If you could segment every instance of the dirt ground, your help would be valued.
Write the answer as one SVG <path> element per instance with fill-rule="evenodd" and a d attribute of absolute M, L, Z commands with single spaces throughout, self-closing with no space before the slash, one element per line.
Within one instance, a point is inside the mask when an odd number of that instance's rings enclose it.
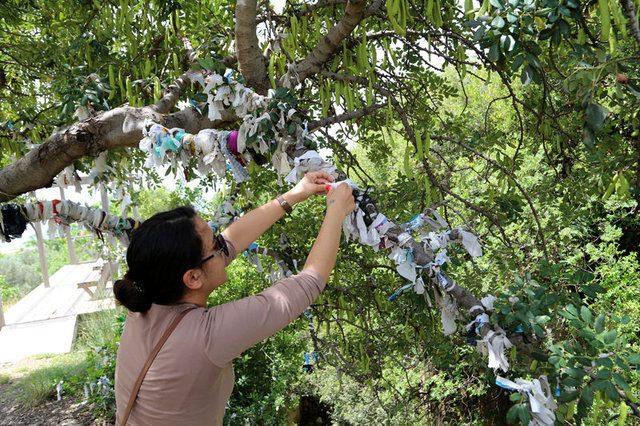
<path fill-rule="evenodd" d="M 3 379 L 0 383 L 0 426 L 11 425 L 27 425 L 31 426 L 56 425 L 72 426 L 85 425 L 95 425 L 106 426 L 110 424 L 100 420 L 95 420 L 91 412 L 91 406 L 77 401 L 70 397 L 63 397 L 61 401 L 48 401 L 35 407 L 28 407 L 21 403 L 18 397 L 15 382 L 22 375 L 34 368 L 38 368 L 38 361 L 31 360 L 28 364 L 22 363 L 15 365 L 6 365 L 0 366 L 0 375 Z"/>

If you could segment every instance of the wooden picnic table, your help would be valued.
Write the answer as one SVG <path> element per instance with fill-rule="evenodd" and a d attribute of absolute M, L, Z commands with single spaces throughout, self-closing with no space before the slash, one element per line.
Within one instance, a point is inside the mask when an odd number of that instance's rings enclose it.
<path fill-rule="evenodd" d="M 105 289 L 111 274 L 111 264 L 108 262 L 104 262 L 103 264 L 94 266 L 88 278 L 84 281 L 77 284 L 77 287 L 82 289 L 89 294 L 91 300 L 96 300 L 98 295 Z"/>

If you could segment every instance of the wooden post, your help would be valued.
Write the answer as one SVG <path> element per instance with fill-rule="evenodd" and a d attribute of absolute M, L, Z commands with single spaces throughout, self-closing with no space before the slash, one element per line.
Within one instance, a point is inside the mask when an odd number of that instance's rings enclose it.
<path fill-rule="evenodd" d="M 77 264 L 78 260 L 73 240 L 71 234 L 71 230 L 69 225 L 65 233 L 68 248 L 69 258 L 71 264 Z M 59 186 L 61 201 L 65 201 L 65 195 L 63 187 Z"/>
<path fill-rule="evenodd" d="M 5 324 L 5 320 L 4 317 L 2 301 L 2 296 L 0 293 L 0 331 Z"/>
<path fill-rule="evenodd" d="M 48 268 L 44 243 L 42 231 L 42 227 L 40 221 L 34 222 L 34 227 L 36 235 L 39 257 L 40 264 L 44 287 L 50 287 Z M 35 191 L 31 192 L 31 194 L 35 200 L 36 198 L 37 200 Z"/>
<path fill-rule="evenodd" d="M 46 252 L 42 232 L 42 227 L 40 222 L 35 222 L 34 225 L 35 230 L 39 255 L 40 265 L 42 273 L 43 281 L 45 287 L 49 287 L 50 283 L 49 282 L 48 266 L 46 256 Z"/>
<path fill-rule="evenodd" d="M 109 212 L 109 200 L 107 191 L 104 182 L 100 182 L 100 186 L 101 202 L 102 208 L 105 212 Z M 114 281 L 114 283 L 118 276 L 118 263 L 114 261 L 110 263 L 111 276 Z M 108 241 L 111 246 L 115 246 L 116 242 L 114 235 L 109 234 L 107 238 Z"/>

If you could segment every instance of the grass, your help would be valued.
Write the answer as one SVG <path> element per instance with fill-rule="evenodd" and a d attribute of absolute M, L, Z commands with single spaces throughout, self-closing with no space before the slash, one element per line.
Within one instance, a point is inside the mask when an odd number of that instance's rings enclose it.
<path fill-rule="evenodd" d="M 18 389 L 18 394 L 21 400 L 25 405 L 34 406 L 54 397 L 56 393 L 56 384 L 63 380 L 63 394 L 68 395 L 73 395 L 81 392 L 83 384 L 87 381 L 89 367 L 87 359 L 87 351 L 91 351 L 95 348 L 100 347 L 112 340 L 115 332 L 114 325 L 114 316 L 117 315 L 117 310 L 109 310 L 83 315 L 78 318 L 78 330 L 73 352 L 67 354 L 38 356 L 32 358 L 38 362 L 34 369 L 27 368 L 23 375 L 16 381 L 15 385 Z"/>
<path fill-rule="evenodd" d="M 0 385 L 3 385 L 8 383 L 11 381 L 11 377 L 7 374 L 3 373 L 0 373 Z"/>
<path fill-rule="evenodd" d="M 87 357 L 88 353 L 113 341 L 116 332 L 114 317 L 120 313 L 118 309 L 82 315 L 78 318 L 77 338 L 72 353 L 59 354 L 36 355 L 24 360 L 7 370 L 0 372 L 0 385 L 11 383 L 11 387 L 23 404 L 29 407 L 34 407 L 54 398 L 56 394 L 56 385 L 62 380 L 63 396 L 70 396 L 81 395 L 83 386 L 89 379 L 91 367 Z"/>
<path fill-rule="evenodd" d="M 119 313 L 121 308 L 118 309 L 103 311 L 82 315 L 78 318 L 78 330 L 74 350 L 92 350 L 98 347 L 101 347 L 113 340 L 116 332 L 114 325 L 114 319 Z"/>
<path fill-rule="evenodd" d="M 47 362 L 45 366 L 26 372 L 23 376 L 16 380 L 15 386 L 17 389 L 20 400 L 26 405 L 32 407 L 40 404 L 56 396 L 56 386 L 61 380 L 63 383 L 63 392 L 68 395 L 76 393 L 81 387 L 81 378 L 87 374 L 88 367 L 84 353 L 76 352 L 72 353 L 39 357 L 39 360 Z"/>

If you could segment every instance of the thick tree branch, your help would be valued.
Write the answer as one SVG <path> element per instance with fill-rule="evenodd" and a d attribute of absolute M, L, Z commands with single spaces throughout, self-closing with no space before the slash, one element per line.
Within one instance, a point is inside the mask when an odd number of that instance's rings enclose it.
<path fill-rule="evenodd" d="M 155 104 L 151 107 L 155 112 L 163 114 L 169 113 L 176 104 L 184 88 L 190 81 L 186 73 L 184 73 L 170 84 L 167 88 L 162 98 Z"/>
<path fill-rule="evenodd" d="M 309 54 L 306 58 L 294 66 L 294 73 L 299 83 L 318 72 L 323 64 L 327 62 L 334 54 L 342 41 L 347 38 L 365 16 L 365 0 L 352 0 L 347 3 L 344 15 L 340 22 L 333 26 L 313 50 Z M 284 81 L 285 75 L 281 81 L 281 85 Z"/>
<path fill-rule="evenodd" d="M 252 88 L 259 94 L 266 94 L 269 88 L 269 81 L 266 67 L 265 60 L 260 50 L 256 30 L 256 18 L 257 4 L 256 0 L 238 0 L 236 4 L 235 15 L 235 32 L 236 54 L 238 60 L 240 72 L 245 78 L 248 86 Z"/>
<path fill-rule="evenodd" d="M 638 44 L 640 45 L 640 28 L 638 18 L 633 0 L 621 0 L 622 5 L 627 15 L 632 32 Z"/>
<path fill-rule="evenodd" d="M 223 111 L 223 120 L 212 122 L 192 108 L 179 111 L 172 114 L 161 114 L 152 107 L 133 108 L 128 106 L 123 106 L 100 114 L 56 131 L 44 142 L 13 163 L 0 170 L 0 201 L 7 201 L 27 192 L 51 185 L 54 178 L 59 172 L 83 156 L 96 155 L 101 151 L 122 147 L 136 147 L 143 136 L 142 132 L 145 121 L 151 120 L 169 127 L 180 127 L 191 133 L 196 133 L 203 128 L 214 128 L 235 120 L 235 116 L 229 112 Z"/>

